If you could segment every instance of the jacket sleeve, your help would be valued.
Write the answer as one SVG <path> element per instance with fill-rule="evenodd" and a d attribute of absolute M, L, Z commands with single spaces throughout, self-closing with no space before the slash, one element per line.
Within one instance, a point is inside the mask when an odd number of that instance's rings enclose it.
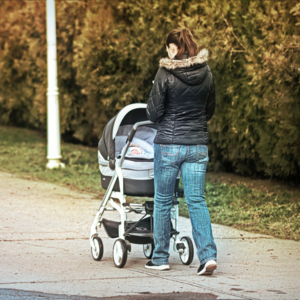
<path fill-rule="evenodd" d="M 152 89 L 150 93 L 148 102 L 146 110 L 147 116 L 149 120 L 155 123 L 159 122 L 162 118 L 164 113 L 165 107 L 165 102 L 167 91 L 168 72 L 163 68 L 159 68 L 159 69 L 156 75 Z"/>
<path fill-rule="evenodd" d="M 210 90 L 206 106 L 206 120 L 207 122 L 211 119 L 214 114 L 215 108 L 215 89 L 214 80 L 212 77 L 212 82 L 210 88 Z"/>

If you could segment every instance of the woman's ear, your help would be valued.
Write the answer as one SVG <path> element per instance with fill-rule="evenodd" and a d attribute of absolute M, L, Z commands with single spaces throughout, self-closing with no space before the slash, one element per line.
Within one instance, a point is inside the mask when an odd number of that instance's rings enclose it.
<path fill-rule="evenodd" d="M 168 54 L 170 59 L 172 59 L 177 55 L 178 51 L 178 47 L 173 43 L 171 43 L 170 45 L 169 43 L 169 48 L 167 47 Z"/>

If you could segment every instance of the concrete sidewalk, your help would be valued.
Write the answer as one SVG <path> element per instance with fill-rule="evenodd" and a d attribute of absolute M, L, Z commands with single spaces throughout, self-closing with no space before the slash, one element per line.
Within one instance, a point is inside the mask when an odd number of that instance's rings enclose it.
<path fill-rule="evenodd" d="M 132 245 L 132 251 L 124 268 L 120 270 L 114 266 L 112 255 L 113 240 L 108 238 L 102 228 L 100 235 L 104 243 L 104 256 L 100 262 L 94 261 L 91 256 L 88 237 L 91 225 L 100 203 L 98 199 L 52 184 L 21 179 L 11 174 L 0 172 L 0 203 L 1 207 L 0 226 L 0 299 L 104 299 L 112 296 L 118 299 L 136 299 L 289 299 L 300 299 L 300 242 L 276 239 L 268 236 L 253 234 L 220 225 L 213 225 L 213 230 L 218 249 L 218 267 L 213 276 L 197 276 L 196 273 L 199 263 L 196 257 L 190 266 L 183 266 L 177 253 L 171 250 L 170 265 L 172 270 L 163 272 L 146 270 L 144 266 L 147 261 L 143 254 L 142 245 Z M 180 218 L 181 236 L 191 235 L 190 219 Z M 116 219 L 117 213 L 109 212 L 108 219 Z"/>

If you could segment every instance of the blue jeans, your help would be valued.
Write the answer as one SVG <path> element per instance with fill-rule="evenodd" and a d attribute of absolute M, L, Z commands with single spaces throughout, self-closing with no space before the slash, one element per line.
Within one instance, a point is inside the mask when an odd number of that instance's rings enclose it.
<path fill-rule="evenodd" d="M 197 249 L 197 255 L 201 264 L 205 263 L 210 260 L 216 260 L 217 252 L 216 245 L 213 238 L 210 217 L 204 196 L 205 176 L 208 159 L 208 149 L 206 145 L 169 145 L 155 144 L 154 151 L 154 175 L 155 186 L 154 209 L 154 241 L 155 247 L 152 259 L 152 263 L 156 265 L 163 265 L 168 264 L 170 239 L 170 212 L 173 201 L 175 184 L 179 170 L 181 170 L 183 185 L 191 222 L 194 241 Z"/>

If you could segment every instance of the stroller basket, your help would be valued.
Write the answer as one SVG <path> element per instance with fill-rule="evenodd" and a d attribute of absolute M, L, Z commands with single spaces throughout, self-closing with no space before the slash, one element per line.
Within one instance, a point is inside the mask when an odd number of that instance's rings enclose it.
<path fill-rule="evenodd" d="M 139 244 L 147 244 L 152 243 L 153 239 L 153 235 L 151 231 L 151 223 L 150 218 L 152 217 L 148 217 L 139 222 L 130 232 L 130 233 L 126 235 L 126 241 L 127 239 L 130 243 Z M 119 237 L 119 225 L 122 223 L 120 222 L 113 221 L 103 218 L 102 221 L 105 230 L 107 234 L 110 238 L 115 238 Z M 127 231 L 133 225 L 137 223 L 138 222 L 126 222 L 125 225 L 125 231 Z"/>
<path fill-rule="evenodd" d="M 118 229 L 121 222 L 118 222 L 110 220 L 103 218 L 102 221 L 105 230 L 107 234 L 110 238 L 115 238 L 119 237 L 119 231 Z M 151 230 L 150 217 L 148 217 L 139 222 L 139 224 L 130 231 L 130 234 L 147 234 L 151 233 Z M 125 228 L 125 232 L 126 231 L 133 225 L 137 223 L 138 222 L 126 222 Z"/>
<path fill-rule="evenodd" d="M 137 222 L 126 222 L 125 225 L 125 232 L 127 232 L 132 226 L 136 224 L 130 232 L 126 234 L 126 238 L 129 242 L 139 244 L 144 244 L 151 243 L 153 240 L 153 234 L 151 228 L 151 217 L 148 217 L 144 219 Z M 107 234 L 110 238 L 115 238 L 119 237 L 119 225 L 122 223 L 103 218 L 102 221 L 105 230 Z M 171 229 L 170 236 L 171 236 L 178 233 L 174 228 L 172 222 L 171 223 Z"/>
<path fill-rule="evenodd" d="M 110 238 L 115 238 L 119 236 L 118 229 L 118 228 L 121 223 L 122 222 L 119 222 L 108 220 L 104 218 L 103 217 L 102 221 L 105 230 L 107 234 Z"/>

